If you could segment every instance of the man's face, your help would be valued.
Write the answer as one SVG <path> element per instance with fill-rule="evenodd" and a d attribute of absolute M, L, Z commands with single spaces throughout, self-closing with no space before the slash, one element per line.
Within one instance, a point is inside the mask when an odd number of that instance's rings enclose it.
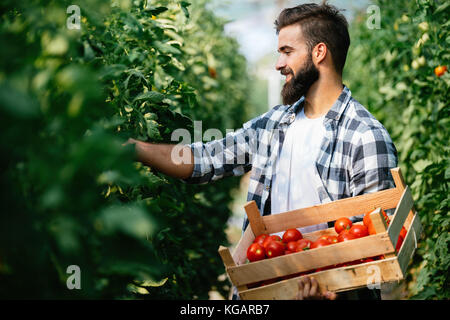
<path fill-rule="evenodd" d="M 278 42 L 278 51 L 280 54 L 276 65 L 276 69 L 286 76 L 286 81 L 281 92 L 284 105 L 289 105 L 294 103 L 307 93 L 312 84 L 319 78 L 319 72 L 313 63 L 311 54 L 303 37 L 300 26 L 296 24 L 282 28 L 279 33 Z"/>

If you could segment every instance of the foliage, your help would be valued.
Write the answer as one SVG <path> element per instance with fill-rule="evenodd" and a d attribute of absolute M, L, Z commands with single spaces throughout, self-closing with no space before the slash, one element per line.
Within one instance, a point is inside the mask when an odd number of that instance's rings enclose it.
<path fill-rule="evenodd" d="M 449 243 L 449 200 L 450 163 L 449 156 L 449 91 L 450 76 L 448 72 L 438 78 L 433 71 L 439 65 L 448 66 L 450 58 L 448 49 L 450 41 L 449 23 L 450 5 L 448 1 L 417 0 L 413 1 L 394 1 L 379 0 L 374 2 L 381 10 L 381 29 L 369 29 L 366 24 L 367 15 L 363 12 L 359 14 L 352 26 L 352 43 L 349 53 L 345 76 L 347 83 L 358 100 L 369 108 L 388 130 L 398 150 L 399 164 L 407 184 L 411 187 L 417 210 L 424 228 L 424 234 L 410 269 L 411 273 L 408 278 L 411 298 L 422 299 L 446 299 L 450 298 L 448 271 L 450 266 Z"/>
<path fill-rule="evenodd" d="M 212 287 L 225 294 L 228 283 L 217 278 L 224 270 L 217 252 L 218 244 L 226 244 L 225 227 L 230 213 L 227 205 L 231 198 L 229 190 L 237 185 L 237 179 L 227 179 L 207 187 L 187 185 L 133 162 L 133 148 L 121 145 L 130 137 L 155 142 L 172 143 L 171 134 L 176 128 L 186 128 L 192 133 L 192 118 L 223 130 L 240 126 L 247 118 L 248 107 L 244 102 L 248 82 L 244 58 L 238 54 L 237 42 L 223 35 L 223 22 L 206 9 L 204 0 L 192 4 L 176 0 L 142 1 L 80 1 L 81 30 L 69 30 L 66 26 L 70 1 L 50 1 L 40 0 L 21 2 L 6 0 L 0 6 L 0 124 L 2 131 L 0 138 L 0 296 L 11 298 L 93 298 L 206 299 Z M 66 284 L 69 274 L 65 271 L 70 264 L 81 268 L 81 290 L 68 290 Z"/>

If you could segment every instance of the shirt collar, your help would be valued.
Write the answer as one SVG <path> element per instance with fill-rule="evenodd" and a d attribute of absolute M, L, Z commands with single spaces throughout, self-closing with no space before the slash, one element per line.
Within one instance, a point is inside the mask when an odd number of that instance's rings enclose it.
<path fill-rule="evenodd" d="M 325 119 L 328 119 L 338 121 L 344 111 L 347 104 L 351 97 L 351 92 L 345 84 L 342 91 L 340 95 L 325 116 Z M 288 107 L 287 111 L 288 115 L 285 119 L 288 119 L 290 114 L 296 114 L 299 110 L 299 106 L 302 106 L 305 98 L 303 95 L 299 100 L 292 105 Z"/>

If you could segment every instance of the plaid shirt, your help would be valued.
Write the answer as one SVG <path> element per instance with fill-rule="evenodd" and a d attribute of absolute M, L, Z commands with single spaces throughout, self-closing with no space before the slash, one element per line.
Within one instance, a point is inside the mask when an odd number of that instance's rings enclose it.
<path fill-rule="evenodd" d="M 321 145 L 315 168 L 315 179 L 311 183 L 318 193 L 321 203 L 325 203 L 341 199 L 378 191 L 395 187 L 390 169 L 397 167 L 397 151 L 385 127 L 363 106 L 351 96 L 351 92 L 345 85 L 341 94 L 325 116 L 323 124 L 327 130 Z M 270 194 L 272 180 L 275 174 L 276 162 L 281 152 L 286 131 L 294 121 L 297 112 L 303 107 L 304 97 L 292 105 L 278 105 L 267 112 L 245 123 L 242 128 L 226 135 L 223 139 L 206 142 L 195 142 L 189 145 L 194 155 L 194 169 L 191 177 L 182 181 L 189 183 L 205 184 L 229 176 L 238 176 L 252 170 L 249 185 L 247 201 L 255 200 L 260 212 L 267 216 L 271 213 Z M 243 231 L 247 227 L 248 221 L 245 217 Z"/>

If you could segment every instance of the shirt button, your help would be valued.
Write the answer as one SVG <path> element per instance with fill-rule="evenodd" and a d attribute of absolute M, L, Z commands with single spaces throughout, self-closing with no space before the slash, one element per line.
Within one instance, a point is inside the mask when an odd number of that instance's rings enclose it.
<path fill-rule="evenodd" d="M 290 117 L 290 122 L 293 122 L 295 119 L 295 114 L 292 114 Z"/>

